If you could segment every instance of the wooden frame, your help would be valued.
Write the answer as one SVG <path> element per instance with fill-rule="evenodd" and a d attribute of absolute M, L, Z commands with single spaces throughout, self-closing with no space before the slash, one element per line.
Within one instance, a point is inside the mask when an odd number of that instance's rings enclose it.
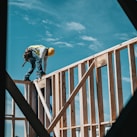
<path fill-rule="evenodd" d="M 124 106 L 123 85 L 123 78 L 121 66 L 122 59 L 120 55 L 123 49 L 127 51 L 128 60 L 129 64 L 129 73 L 130 77 L 129 79 L 131 88 L 131 92 L 132 96 L 137 87 L 136 83 L 137 81 L 136 72 L 136 68 L 135 47 L 137 43 L 137 37 L 132 39 L 121 44 L 115 46 L 100 53 L 65 67 L 61 69 L 46 75 L 40 80 L 34 80 L 33 82 L 37 90 L 36 91 L 41 102 L 39 108 L 41 107 L 43 109 L 38 109 L 39 113 L 44 114 L 39 116 L 39 118 L 49 133 L 53 133 L 53 137 L 77 137 L 77 133 L 82 137 L 97 137 L 95 136 L 103 137 L 106 132 L 107 128 L 110 128 L 115 121 L 115 120 L 119 115 L 121 111 Z M 105 120 L 104 102 L 105 100 L 103 96 L 103 75 L 101 70 L 104 66 L 108 69 L 106 74 L 108 86 L 108 102 L 109 116 L 108 114 L 109 120 Z M 26 84 L 25 82 L 15 80 L 15 84 L 19 83 Z M 44 93 L 43 95 L 41 89 L 45 88 L 44 89 Z M 69 109 L 69 113 L 65 113 L 67 109 Z M 79 108 L 79 114 L 76 113 Z M 27 93 L 28 92 L 28 88 L 26 88 Z M 69 124 L 67 122 L 69 118 Z M 76 122 L 78 119 L 79 123 Z M 11 119 L 13 122 L 14 123 L 13 119 Z M 50 111 L 50 107 L 52 108 Z M 14 119 L 17 120 L 17 118 Z"/>

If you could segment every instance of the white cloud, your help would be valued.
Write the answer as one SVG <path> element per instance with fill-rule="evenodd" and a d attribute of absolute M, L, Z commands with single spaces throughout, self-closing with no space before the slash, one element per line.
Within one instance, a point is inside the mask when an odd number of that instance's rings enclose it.
<path fill-rule="evenodd" d="M 46 41 L 49 42 L 53 42 L 59 40 L 56 38 L 46 38 Z"/>
<path fill-rule="evenodd" d="M 37 24 L 37 21 L 36 20 L 32 20 L 26 15 L 22 18 L 26 21 L 28 22 L 26 23 L 33 25 Z"/>
<path fill-rule="evenodd" d="M 23 1 L 19 0 L 17 1 L 13 1 L 15 2 L 11 1 L 10 0 L 9 5 L 12 5 L 17 6 L 21 8 L 27 8 L 31 9 L 34 8 L 34 3 L 33 5 L 34 2 L 28 0 L 28 1 L 23 0 L 25 1 Z M 35 8 L 36 8 L 36 7 L 35 6 Z"/>
<path fill-rule="evenodd" d="M 81 37 L 83 40 L 90 41 L 98 41 L 96 39 L 90 36 L 83 36 Z"/>
<path fill-rule="evenodd" d="M 76 44 L 80 46 L 85 46 L 85 44 L 81 42 L 80 42 Z"/>
<path fill-rule="evenodd" d="M 28 11 L 28 9 L 32 10 L 36 10 L 46 13 L 53 15 L 57 15 L 55 13 L 50 10 L 48 9 L 50 8 L 45 8 L 44 4 L 42 4 L 44 3 L 38 0 L 19 0 L 17 1 L 10 1 L 8 2 L 9 6 L 11 5 L 12 6 L 16 6 L 23 9 L 27 9 Z"/>
<path fill-rule="evenodd" d="M 122 40 L 127 40 L 129 36 L 128 35 L 127 33 L 122 33 L 120 34 L 116 34 L 117 37 Z"/>
<path fill-rule="evenodd" d="M 131 33 L 118 33 L 114 35 L 118 38 L 118 39 L 123 40 L 125 41 L 131 39 L 129 38 L 133 37 L 137 35 L 137 33 L 133 33 L 135 32 Z"/>
<path fill-rule="evenodd" d="M 59 47 L 73 47 L 72 44 L 65 42 L 57 41 L 59 42 L 54 42 L 55 45 L 59 45 Z"/>
<path fill-rule="evenodd" d="M 78 31 L 85 30 L 85 26 L 82 25 L 82 24 L 75 22 L 68 22 L 67 24 L 66 22 L 66 26 L 68 30 L 73 30 Z"/>
<path fill-rule="evenodd" d="M 102 44 L 97 40 L 93 41 L 92 42 L 89 46 L 89 48 L 93 50 L 94 51 L 100 51 L 102 48 Z"/>
<path fill-rule="evenodd" d="M 95 38 L 90 36 L 83 35 L 85 36 L 81 36 L 81 39 L 85 41 L 91 42 L 89 45 L 89 49 L 94 50 L 92 51 L 97 51 L 101 49 L 102 48 L 102 44 Z"/>
<path fill-rule="evenodd" d="M 51 37 L 53 35 L 48 31 L 46 31 L 46 35 Z"/>
<path fill-rule="evenodd" d="M 128 77 L 122 77 L 122 80 L 126 82 L 130 82 L 130 78 Z"/>

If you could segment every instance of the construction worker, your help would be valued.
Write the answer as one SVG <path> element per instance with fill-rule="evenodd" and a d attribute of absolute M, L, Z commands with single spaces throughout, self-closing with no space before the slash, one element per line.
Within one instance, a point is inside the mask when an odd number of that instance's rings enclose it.
<path fill-rule="evenodd" d="M 29 62 L 31 65 L 31 67 L 25 75 L 24 80 L 26 81 L 30 81 L 29 76 L 30 78 L 30 76 L 33 72 L 37 65 L 38 72 L 37 70 L 38 79 L 39 78 L 40 78 L 44 75 L 46 74 L 46 65 L 48 56 L 52 56 L 53 55 L 55 51 L 54 52 L 54 48 L 50 47 L 48 48 L 42 45 L 32 45 L 30 46 L 26 49 L 24 54 L 23 56 L 25 61 L 23 65 L 21 66 L 24 66 L 26 62 Z M 42 62 L 44 65 L 44 70 L 43 72 Z"/>

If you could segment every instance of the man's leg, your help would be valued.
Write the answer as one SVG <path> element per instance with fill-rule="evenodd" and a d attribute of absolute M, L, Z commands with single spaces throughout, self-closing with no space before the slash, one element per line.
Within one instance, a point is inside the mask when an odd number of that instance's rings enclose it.
<path fill-rule="evenodd" d="M 32 52 L 33 57 L 36 59 L 36 65 L 38 70 L 37 71 L 38 78 L 39 78 L 43 77 L 41 76 L 45 74 L 43 71 L 42 64 L 42 58 L 41 58 L 34 52 Z"/>
<path fill-rule="evenodd" d="M 47 60 L 48 55 L 47 57 L 48 52 L 48 48 L 46 47 L 44 47 L 40 49 L 40 58 L 42 58 L 42 65 L 44 69 L 45 74 L 46 74 L 46 70 Z"/>
<path fill-rule="evenodd" d="M 27 81 L 27 80 L 30 81 L 29 76 L 30 78 L 30 76 L 33 72 L 36 66 L 35 63 L 35 59 L 33 58 L 31 58 L 28 60 L 31 65 L 31 67 L 25 75 L 24 80 Z"/>
<path fill-rule="evenodd" d="M 46 75 L 46 73 L 47 61 L 47 56 L 45 56 L 43 60 L 44 67 L 44 71 Z"/>

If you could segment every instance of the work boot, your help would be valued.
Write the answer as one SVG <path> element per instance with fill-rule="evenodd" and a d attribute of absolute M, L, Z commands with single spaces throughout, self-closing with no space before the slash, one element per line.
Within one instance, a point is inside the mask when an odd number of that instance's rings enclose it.
<path fill-rule="evenodd" d="M 43 75 L 47 74 L 46 73 L 42 71 L 40 74 L 40 79 Z"/>
<path fill-rule="evenodd" d="M 25 81 L 30 81 L 29 77 L 25 77 L 24 80 Z"/>

